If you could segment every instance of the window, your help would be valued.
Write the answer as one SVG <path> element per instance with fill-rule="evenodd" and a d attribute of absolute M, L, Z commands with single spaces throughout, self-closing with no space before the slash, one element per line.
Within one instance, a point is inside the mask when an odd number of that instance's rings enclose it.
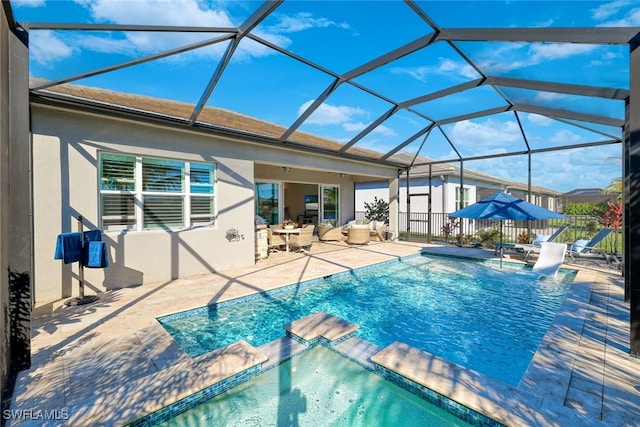
<path fill-rule="evenodd" d="M 102 228 L 106 230 L 114 230 L 131 229 L 136 230 L 166 228 L 185 228 L 197 225 L 206 225 L 214 223 L 215 165 L 210 163 L 187 162 L 175 160 L 106 153 L 101 153 L 100 158 L 100 192 L 102 219 Z"/>
<path fill-rule="evenodd" d="M 455 191 L 456 203 L 457 209 L 459 209 L 469 206 L 469 189 L 464 187 L 463 192 L 463 198 L 461 201 L 460 194 L 460 187 L 455 187 Z"/>
<path fill-rule="evenodd" d="M 259 182 L 255 184 L 255 214 L 261 217 L 270 224 L 279 224 L 279 184 L 274 182 Z"/>
<path fill-rule="evenodd" d="M 322 222 L 328 222 L 335 226 L 338 226 L 339 214 L 338 210 L 339 206 L 339 187 L 335 186 L 322 186 Z"/>

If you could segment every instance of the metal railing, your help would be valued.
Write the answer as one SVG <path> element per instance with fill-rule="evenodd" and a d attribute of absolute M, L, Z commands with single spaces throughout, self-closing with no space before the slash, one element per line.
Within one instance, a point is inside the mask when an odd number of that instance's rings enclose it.
<path fill-rule="evenodd" d="M 491 236 L 495 239 L 499 239 L 500 221 L 494 220 L 459 219 L 457 227 L 452 228 L 448 236 L 444 231 L 449 218 L 447 213 L 432 213 L 430 222 L 428 212 L 411 212 L 410 225 L 410 236 L 407 235 L 407 212 L 399 212 L 399 239 L 404 240 L 428 240 L 430 229 L 432 242 L 441 242 L 460 243 L 460 236 L 463 236 L 463 244 L 469 244 Z M 569 228 L 559 237 L 558 242 L 574 243 L 577 239 L 587 239 L 593 236 L 603 227 L 596 216 L 580 215 L 568 215 L 566 219 L 533 221 L 520 221 L 506 220 L 502 221 L 502 236 L 503 242 L 512 243 L 525 243 L 525 240 L 533 241 L 536 235 L 551 235 L 562 225 L 569 224 Z M 623 250 L 621 229 L 617 236 L 614 232 L 598 246 L 609 253 L 615 253 L 622 254 Z M 365 212 L 357 210 L 355 219 L 365 219 Z M 492 241 L 482 242 L 490 245 Z"/>

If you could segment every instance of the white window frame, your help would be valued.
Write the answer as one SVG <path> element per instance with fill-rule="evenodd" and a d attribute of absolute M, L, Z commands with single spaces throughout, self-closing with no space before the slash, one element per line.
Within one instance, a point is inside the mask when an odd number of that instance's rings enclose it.
<path fill-rule="evenodd" d="M 458 210 L 469 206 L 470 194 L 470 188 L 466 187 L 463 187 L 462 196 L 462 200 L 460 200 L 460 185 L 456 186 L 454 191 L 455 195 L 455 209 Z M 466 199 L 465 201 L 465 197 L 466 195 Z"/>
<path fill-rule="evenodd" d="M 100 228 L 106 232 L 146 231 L 169 230 L 181 230 L 199 227 L 211 227 L 216 225 L 217 215 L 216 191 L 217 187 L 217 164 L 212 162 L 205 162 L 189 161 L 151 156 L 134 155 L 126 153 L 100 152 L 98 156 L 98 184 Z M 178 192 L 168 191 L 164 192 L 158 191 L 143 191 L 143 159 L 166 160 L 182 162 L 184 173 L 182 191 Z M 183 210 L 183 222 L 182 226 L 148 227 L 144 224 L 144 196 L 166 196 L 182 198 Z M 104 154 L 135 158 L 134 175 L 135 185 L 133 190 L 102 190 L 103 165 L 102 158 Z M 132 227 L 114 225 L 108 226 L 104 225 L 103 200 L 103 195 L 134 195 L 134 223 Z M 210 165 L 212 169 L 212 175 L 211 192 L 192 192 L 191 173 L 192 164 Z M 192 197 L 209 197 L 211 201 L 211 221 L 202 221 L 192 218 Z"/>

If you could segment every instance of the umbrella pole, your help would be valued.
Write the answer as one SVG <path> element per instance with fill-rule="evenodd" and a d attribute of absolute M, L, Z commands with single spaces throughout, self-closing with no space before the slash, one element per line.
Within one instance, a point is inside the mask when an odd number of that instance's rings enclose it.
<path fill-rule="evenodd" d="M 502 268 L 502 264 L 503 252 L 504 248 L 503 247 L 503 220 L 500 220 L 500 268 Z"/>

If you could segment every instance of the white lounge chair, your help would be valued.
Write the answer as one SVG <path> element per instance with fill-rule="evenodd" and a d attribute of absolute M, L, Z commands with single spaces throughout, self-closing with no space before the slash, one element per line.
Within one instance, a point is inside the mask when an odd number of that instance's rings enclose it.
<path fill-rule="evenodd" d="M 532 271 L 540 276 L 552 277 L 556 275 L 564 260 L 567 249 L 567 245 L 562 243 L 544 242 L 541 244 L 539 256 L 533 267 Z"/>
<path fill-rule="evenodd" d="M 597 257 L 606 260 L 607 258 L 605 253 L 597 250 L 597 245 L 605 239 L 613 230 L 608 228 L 603 228 L 594 237 L 587 241 L 585 240 L 578 240 L 571 245 L 568 251 L 569 256 L 572 262 L 575 262 L 577 258 Z"/>
<path fill-rule="evenodd" d="M 569 225 L 564 225 L 559 228 L 551 235 L 538 235 L 532 244 L 516 244 L 515 247 L 517 249 L 521 249 L 525 251 L 525 263 L 527 260 L 531 253 L 540 253 L 541 244 L 544 242 L 555 242 L 559 236 L 565 232 L 569 227 Z"/>

